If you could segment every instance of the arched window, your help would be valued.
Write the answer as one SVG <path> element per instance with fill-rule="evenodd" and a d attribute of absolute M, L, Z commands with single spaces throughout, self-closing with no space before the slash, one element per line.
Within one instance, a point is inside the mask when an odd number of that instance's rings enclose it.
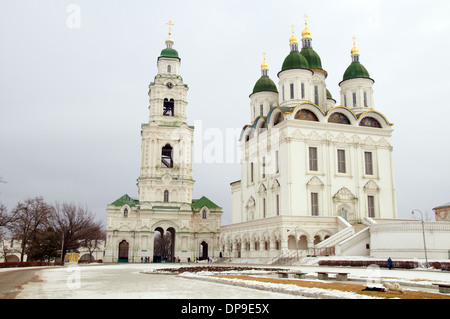
<path fill-rule="evenodd" d="M 163 111 L 163 115 L 166 116 L 174 116 L 174 100 L 172 99 L 168 100 L 166 97 L 164 100 Z"/>
<path fill-rule="evenodd" d="M 123 217 L 128 217 L 128 210 L 129 209 L 125 208 L 123 213 Z"/>
<path fill-rule="evenodd" d="M 164 202 L 169 202 L 169 192 L 170 191 L 166 190 L 164 192 Z"/>
<path fill-rule="evenodd" d="M 206 219 L 207 217 L 207 212 L 208 211 L 204 210 L 202 212 L 202 219 Z"/>
<path fill-rule="evenodd" d="M 167 68 L 167 73 L 171 73 L 171 65 L 168 65 Z"/>
<path fill-rule="evenodd" d="M 161 167 L 166 168 L 173 168 L 173 161 L 172 154 L 173 156 L 173 151 L 172 147 L 168 144 L 166 144 L 162 149 L 161 163 Z"/>

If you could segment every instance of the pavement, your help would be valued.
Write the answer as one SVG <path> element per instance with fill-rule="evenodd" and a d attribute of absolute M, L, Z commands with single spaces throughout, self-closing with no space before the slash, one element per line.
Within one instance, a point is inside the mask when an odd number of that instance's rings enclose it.
<path fill-rule="evenodd" d="M 166 268 L 179 267 L 179 264 L 91 264 L 89 265 L 67 265 L 63 267 L 54 267 L 0 270 L 0 299 L 288 299 L 293 298 L 298 299 L 301 297 L 279 292 L 226 285 L 220 283 L 195 280 L 178 276 L 149 274 L 152 270 Z M 431 284 L 438 281 L 450 283 L 450 272 L 421 270 L 387 269 L 378 269 L 377 277 L 390 278 L 412 289 L 438 291 Z M 346 267 L 331 267 L 304 265 L 278 267 L 305 272 L 312 276 L 318 271 L 349 271 L 349 279 L 363 283 L 375 275 L 373 271 L 366 268 Z M 264 265 L 246 265 L 244 266 L 268 267 Z M 191 266 L 198 266 L 201 264 L 191 264 Z M 180 266 L 188 266 L 186 263 Z"/>

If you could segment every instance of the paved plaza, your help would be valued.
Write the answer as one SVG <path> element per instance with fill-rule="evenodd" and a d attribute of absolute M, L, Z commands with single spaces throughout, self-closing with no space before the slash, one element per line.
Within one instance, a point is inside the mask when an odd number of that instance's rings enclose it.
<path fill-rule="evenodd" d="M 249 288 L 238 285 L 200 280 L 194 276 L 179 276 L 168 274 L 153 274 L 155 270 L 163 268 L 175 268 L 181 266 L 177 264 L 93 264 L 89 265 L 67 265 L 63 267 L 47 268 L 35 268 L 34 270 L 0 269 L 0 282 L 7 291 L 10 298 L 21 299 L 274 299 L 307 298 L 301 295 L 289 293 L 285 290 L 268 287 Z M 418 290 L 438 293 L 437 289 L 431 284 L 437 282 L 445 282 L 450 283 L 450 272 L 444 272 L 436 270 L 404 270 L 396 269 L 390 270 L 382 268 L 377 275 L 398 282 L 406 289 Z M 338 267 L 339 271 L 345 271 L 349 273 L 349 279 L 364 285 L 365 281 L 373 275 L 373 271 L 365 268 L 350 268 Z M 279 267 L 295 271 L 303 271 L 312 276 L 318 271 L 336 271 L 336 267 L 302 266 L 291 266 Z M 16 285 L 10 285 L 8 289 L 1 280 L 5 275 L 10 278 L 15 278 Z M 335 296 L 339 298 L 352 299 L 360 297 L 349 295 Z M 209 266 L 206 264 L 191 264 L 190 267 L 199 266 Z M 23 280 L 19 280 L 23 271 Z M 5 299 L 5 291 L 1 291 Z M 255 267 L 265 267 L 263 264 Z M 316 298 L 321 298 L 320 293 Z"/>

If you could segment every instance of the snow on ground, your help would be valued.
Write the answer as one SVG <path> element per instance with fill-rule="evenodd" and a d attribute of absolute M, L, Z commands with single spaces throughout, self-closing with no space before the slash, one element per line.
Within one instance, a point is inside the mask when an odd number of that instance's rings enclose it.
<path fill-rule="evenodd" d="M 178 276 L 170 274 L 152 274 L 156 269 L 180 267 L 180 264 L 93 264 L 89 265 L 68 265 L 62 267 L 39 269 L 39 281 L 26 283 L 16 299 L 61 299 L 65 298 L 78 299 L 133 299 L 137 298 L 158 299 L 259 299 L 281 299 L 310 297 L 315 298 L 342 298 L 351 299 L 368 297 L 346 292 L 321 289 L 300 287 L 292 285 L 250 282 L 237 279 L 222 279 L 208 277 L 209 272 L 195 273 L 185 273 Z M 300 271 L 308 273 L 308 279 L 316 277 L 318 271 L 329 271 L 344 270 L 349 273 L 349 280 L 358 280 L 363 284 L 367 282 L 374 283 L 386 280 L 399 283 L 405 288 L 437 292 L 437 288 L 431 284 L 438 282 L 450 283 L 450 273 L 437 270 L 374 269 L 362 268 L 317 266 L 317 260 L 312 259 L 301 265 L 278 266 L 262 264 L 252 266 L 283 268 L 287 270 Z M 181 266 L 209 266 L 206 264 L 181 264 Z M 259 271 L 253 271 L 253 274 L 262 273 Z"/>

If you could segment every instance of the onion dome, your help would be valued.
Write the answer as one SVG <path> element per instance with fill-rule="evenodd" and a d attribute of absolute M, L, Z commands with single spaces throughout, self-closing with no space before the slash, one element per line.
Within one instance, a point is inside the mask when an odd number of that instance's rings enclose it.
<path fill-rule="evenodd" d="M 370 77 L 369 73 L 365 67 L 360 63 L 359 58 L 360 57 L 359 53 L 359 49 L 356 47 L 355 42 L 355 38 L 353 38 L 354 42 L 354 45 L 351 51 L 352 62 L 345 72 L 343 77 L 343 81 L 355 78 L 367 78 L 372 80 Z"/>
<path fill-rule="evenodd" d="M 253 89 L 253 90 L 252 94 L 260 92 L 273 92 L 278 93 L 277 87 L 273 81 L 272 81 L 268 75 L 268 65 L 265 59 L 265 53 L 264 55 L 264 61 L 261 65 L 261 73 L 262 73 L 261 77 L 256 83 Z"/>
<path fill-rule="evenodd" d="M 171 38 L 171 26 L 174 25 L 170 20 L 168 20 L 170 21 L 166 24 L 169 25 L 169 38 L 165 41 L 166 45 L 166 48 L 161 51 L 160 57 L 172 58 L 176 58 L 179 60 L 181 60 L 178 55 L 178 52 L 174 49 L 173 48 L 174 41 Z"/>
<path fill-rule="evenodd" d="M 318 69 L 323 70 L 322 65 L 320 57 L 313 49 L 311 43 L 312 42 L 311 33 L 307 26 L 307 15 L 305 15 L 305 28 L 302 33 L 302 49 L 300 52 L 306 59 L 309 65 L 309 68 L 314 69 Z"/>
<path fill-rule="evenodd" d="M 294 34 L 294 30 L 293 29 L 292 34 L 292 35 L 289 42 L 290 42 L 290 46 L 291 50 L 290 54 L 286 57 L 283 63 L 281 72 L 290 69 L 309 69 L 309 65 L 307 60 L 306 59 L 298 50 L 298 43 L 297 39 Z"/>

